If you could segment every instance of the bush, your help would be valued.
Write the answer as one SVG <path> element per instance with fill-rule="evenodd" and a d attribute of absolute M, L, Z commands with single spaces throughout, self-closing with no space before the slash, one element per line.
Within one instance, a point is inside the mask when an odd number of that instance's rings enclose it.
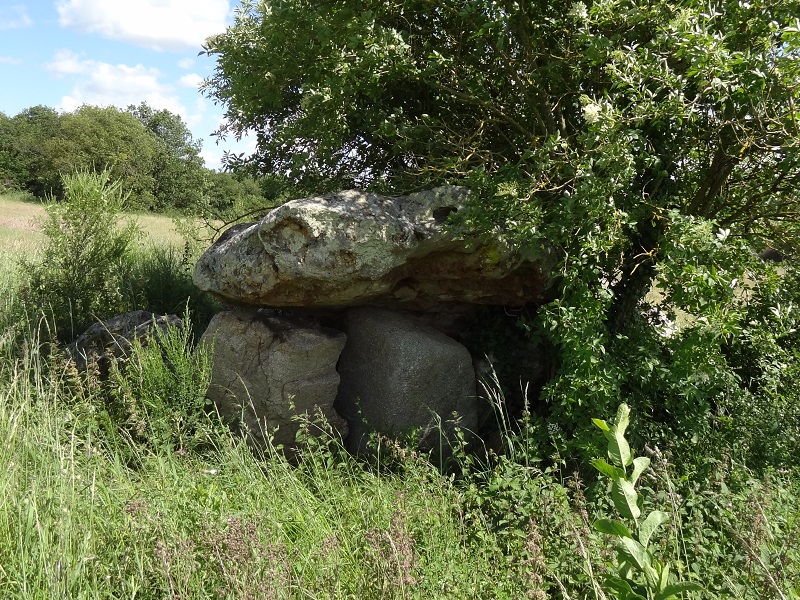
<path fill-rule="evenodd" d="M 122 191 L 120 182 L 111 182 L 109 171 L 98 173 L 83 171 L 63 177 L 65 200 L 58 203 L 52 200 L 46 205 L 47 217 L 43 229 L 47 239 L 40 263 L 23 261 L 24 270 L 29 273 L 29 279 L 23 290 L 23 299 L 44 311 L 53 327 L 53 337 L 65 340 L 73 338 L 96 319 L 108 317 L 124 311 L 126 307 L 122 290 L 125 271 L 139 231 L 135 223 L 119 228 L 117 221 L 126 198 Z"/>
<path fill-rule="evenodd" d="M 100 410 L 109 439 L 123 440 L 153 449 L 193 450 L 206 440 L 210 423 L 206 409 L 206 392 L 210 383 L 211 367 L 210 354 L 205 346 L 194 348 L 193 340 L 187 314 L 183 327 L 170 326 L 164 331 L 156 329 L 147 337 L 144 343 L 134 340 L 131 351 L 125 359 L 112 363 L 108 383 L 109 394 L 102 399 Z"/>
<path fill-rule="evenodd" d="M 201 291 L 192 284 L 193 257 L 179 251 L 173 246 L 167 247 L 152 245 L 135 251 L 127 271 L 124 293 L 130 306 L 143 309 L 158 314 L 180 314 L 188 307 L 194 331 L 203 331 L 213 316 L 219 309 L 219 303 L 209 294 Z"/>

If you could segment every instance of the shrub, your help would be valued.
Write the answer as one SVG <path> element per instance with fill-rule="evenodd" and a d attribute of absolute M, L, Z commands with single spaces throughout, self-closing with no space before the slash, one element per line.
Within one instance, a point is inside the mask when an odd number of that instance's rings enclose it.
<path fill-rule="evenodd" d="M 203 331 L 219 307 L 218 302 L 209 294 L 199 290 L 192 284 L 192 257 L 178 251 L 175 247 L 151 245 L 134 251 L 126 277 L 124 292 L 129 305 L 159 314 L 179 314 L 188 306 L 194 331 Z"/>
<path fill-rule="evenodd" d="M 62 202 L 51 201 L 46 205 L 47 217 L 43 225 L 46 241 L 40 262 L 23 261 L 24 268 L 29 274 L 29 279 L 23 290 L 23 298 L 43 310 L 48 317 L 53 328 L 53 336 L 63 340 L 70 339 L 87 327 L 94 320 L 123 312 L 126 307 L 122 290 L 123 277 L 139 230 L 135 223 L 119 228 L 117 220 L 126 198 L 119 182 L 111 182 L 108 170 L 100 173 L 82 171 L 63 177 L 66 199 Z"/>
<path fill-rule="evenodd" d="M 153 449 L 165 448 L 183 451 L 195 449 L 206 440 L 211 422 L 206 411 L 206 393 L 210 381 L 211 361 L 209 352 L 205 346 L 194 348 L 187 312 L 183 326 L 167 326 L 166 330 L 153 329 L 144 343 L 134 340 L 131 350 L 126 358 L 112 363 L 109 375 L 109 393 L 101 410 L 110 439 L 123 439 Z"/>

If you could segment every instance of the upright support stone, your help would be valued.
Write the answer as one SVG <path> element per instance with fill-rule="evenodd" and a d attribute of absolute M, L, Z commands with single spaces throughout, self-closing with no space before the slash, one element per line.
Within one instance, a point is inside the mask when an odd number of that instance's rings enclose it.
<path fill-rule="evenodd" d="M 264 445 L 266 435 L 272 435 L 273 444 L 293 445 L 300 425 L 294 417 L 307 413 L 312 416 L 319 410 L 331 426 L 343 436 L 347 435 L 347 423 L 332 409 L 339 381 L 335 366 L 346 341 L 343 332 L 314 325 L 305 320 L 271 316 L 262 311 L 222 312 L 214 316 L 200 343 L 213 344 L 212 379 L 208 394 L 222 416 L 243 429 L 254 443 Z"/>
<path fill-rule="evenodd" d="M 438 331 L 387 310 L 363 307 L 348 310 L 346 321 L 347 342 L 340 358 L 338 368 L 341 379 L 335 407 L 347 420 L 350 427 L 348 449 L 353 452 L 365 453 L 370 432 L 376 431 L 391 437 L 404 437 L 415 432 L 420 447 L 434 451 L 434 461 L 447 455 L 456 423 L 467 430 L 474 430 L 477 424 L 476 380 L 470 354 L 462 345 Z"/>

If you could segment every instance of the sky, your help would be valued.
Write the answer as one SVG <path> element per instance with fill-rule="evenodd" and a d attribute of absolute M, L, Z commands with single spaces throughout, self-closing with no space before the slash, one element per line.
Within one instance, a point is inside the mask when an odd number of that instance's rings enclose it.
<path fill-rule="evenodd" d="M 223 151 L 251 152 L 254 141 L 228 139 L 220 143 L 211 135 L 223 120 L 224 108 L 202 95 L 198 88 L 203 79 L 211 75 L 215 65 L 213 57 L 201 55 L 203 42 L 208 36 L 223 32 L 231 23 L 238 0 L 0 0 L 0 112 L 13 116 L 31 106 L 46 105 L 61 111 L 72 111 L 84 104 L 124 108 L 146 102 L 155 109 L 166 109 L 181 116 L 196 140 L 202 140 L 202 155 L 208 168 L 219 169 Z"/>

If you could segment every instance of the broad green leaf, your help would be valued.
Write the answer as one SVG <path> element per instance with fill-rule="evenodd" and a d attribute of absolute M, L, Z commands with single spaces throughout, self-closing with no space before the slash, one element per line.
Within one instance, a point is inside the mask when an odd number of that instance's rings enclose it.
<path fill-rule="evenodd" d="M 650 464 L 650 459 L 646 457 L 638 457 L 633 460 L 633 470 L 630 478 L 630 482 L 634 485 L 636 484 L 640 476 L 647 468 Z"/>
<path fill-rule="evenodd" d="M 660 577 L 659 592 L 665 590 L 668 585 L 669 580 L 670 568 L 668 563 L 663 566 Z"/>
<path fill-rule="evenodd" d="M 647 547 L 652 536 L 661 524 L 666 523 L 669 519 L 669 515 L 662 511 L 653 510 L 639 527 L 638 538 L 643 547 Z"/>
<path fill-rule="evenodd" d="M 629 446 L 623 434 L 615 426 L 609 431 L 603 433 L 608 441 L 608 453 L 612 461 L 620 466 L 624 467 L 630 465 L 632 461 Z"/>
<path fill-rule="evenodd" d="M 648 589 L 657 589 L 659 581 L 658 572 L 653 566 L 649 552 L 640 544 L 636 540 L 629 538 L 620 538 L 617 547 L 618 560 L 631 562 L 645 578 Z"/>
<path fill-rule="evenodd" d="M 632 463 L 632 459 L 629 446 L 624 436 L 625 431 L 629 423 L 629 418 L 630 410 L 627 405 L 623 403 L 618 410 L 616 423 L 609 429 L 604 431 L 604 435 L 608 441 L 608 453 L 613 462 L 624 468 Z"/>
<path fill-rule="evenodd" d="M 611 493 L 612 500 L 617 511 L 623 516 L 637 521 L 641 513 L 637 503 L 638 495 L 633 486 L 626 479 L 619 478 L 613 481 Z"/>
<path fill-rule="evenodd" d="M 603 431 L 605 432 L 610 431 L 610 429 L 605 420 L 597 419 L 593 418 L 592 421 L 595 425 Z"/>
<path fill-rule="evenodd" d="M 659 579 L 659 575 L 658 570 L 651 565 L 647 565 L 643 570 L 649 589 L 654 590 L 658 589 Z M 649 558 L 649 552 L 648 555 Z"/>
<path fill-rule="evenodd" d="M 629 561 L 638 568 L 638 571 L 645 572 L 647 568 L 652 569 L 649 554 L 645 548 L 635 540 L 631 538 L 620 538 L 617 547 L 618 554 L 625 560 Z"/>
<path fill-rule="evenodd" d="M 611 465 L 603 459 L 596 459 L 591 461 L 591 465 L 601 473 L 613 479 L 620 478 L 625 478 L 626 474 L 624 470 L 618 467 Z"/>
<path fill-rule="evenodd" d="M 622 537 L 633 537 L 631 532 L 625 525 L 609 519 L 599 519 L 593 523 L 594 529 L 604 534 L 615 535 Z"/>
<path fill-rule="evenodd" d="M 630 410 L 626 403 L 621 403 L 618 409 L 616 421 L 615 426 L 616 431 L 620 436 L 624 436 L 625 431 L 629 423 Z"/>
<path fill-rule="evenodd" d="M 626 578 L 630 578 L 632 572 L 634 567 L 633 564 L 622 558 L 618 557 L 620 565 L 619 563 L 618 571 L 621 577 Z"/>
<path fill-rule="evenodd" d="M 604 579 L 605 587 L 605 591 L 613 591 L 615 596 L 619 598 L 629 598 L 633 591 L 629 582 L 624 579 L 623 578 L 611 575 L 607 575 Z"/>
<path fill-rule="evenodd" d="M 693 591 L 702 591 L 704 590 L 703 586 L 695 582 L 680 582 L 668 586 L 656 596 L 655 600 L 668 600 L 681 594 L 684 592 Z"/>
<path fill-rule="evenodd" d="M 647 600 L 646 597 L 635 591 L 630 582 L 622 578 L 609 575 L 604 578 L 604 591 L 608 593 L 613 597 L 622 600 Z M 638 588 L 640 586 L 634 584 Z"/>

